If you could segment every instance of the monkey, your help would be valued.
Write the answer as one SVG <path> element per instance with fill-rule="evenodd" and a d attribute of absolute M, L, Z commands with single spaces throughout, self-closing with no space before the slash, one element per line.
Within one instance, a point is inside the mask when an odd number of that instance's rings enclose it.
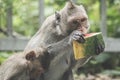
<path fill-rule="evenodd" d="M 55 43 L 63 39 L 67 36 L 71 34 L 73 32 L 71 31 L 78 30 L 83 34 L 85 34 L 88 30 L 90 25 L 89 23 L 87 14 L 83 6 L 81 5 L 79 6 L 74 4 L 73 2 L 69 1 L 68 1 L 63 9 L 62 9 L 54 14 L 50 16 L 45 20 L 40 28 L 37 32 L 30 40 L 25 48 L 25 50 L 29 50 L 29 49 L 34 47 L 38 47 L 42 45 L 43 46 L 47 46 L 49 44 Z"/>
<path fill-rule="evenodd" d="M 24 51 L 26 51 L 34 47 L 38 47 L 42 45 L 42 46 L 46 46 L 50 45 L 55 44 L 65 39 L 69 36 L 70 36 L 71 33 L 75 31 L 76 33 L 77 31 L 76 35 L 79 35 L 78 34 L 78 31 L 81 36 L 86 33 L 88 32 L 90 25 L 88 20 L 88 16 L 83 6 L 81 5 L 79 6 L 75 4 L 71 1 L 68 1 L 63 9 L 62 9 L 54 14 L 50 16 L 44 21 L 42 25 L 38 31 L 31 39 L 28 43 L 27 46 L 26 46 Z M 59 67 L 62 71 L 64 70 L 64 66 L 66 61 L 69 62 L 72 58 L 69 56 L 68 55 L 65 57 L 69 57 L 69 60 L 66 60 L 66 58 L 61 58 L 64 60 L 59 59 L 60 54 L 64 53 L 64 54 L 66 53 L 67 55 L 67 49 L 64 52 L 63 45 L 60 46 L 58 46 L 58 48 L 63 49 L 61 53 L 61 51 L 59 52 L 58 53 L 56 52 L 58 55 L 55 55 L 51 61 L 50 64 L 49 68 L 47 72 L 45 72 L 45 77 L 49 77 L 47 76 L 51 75 L 50 77 L 45 79 L 46 80 L 50 79 L 57 80 L 70 80 L 74 77 L 72 77 L 72 71 L 70 67 L 69 69 L 70 65 L 70 63 L 67 69 L 67 71 L 66 69 L 64 73 L 63 71 L 60 78 L 58 74 L 58 77 L 54 78 L 56 76 L 48 72 L 50 72 L 55 70 L 59 70 Z M 82 65 L 85 63 L 88 58 L 84 58 L 79 60 L 79 64 Z M 84 38 L 82 37 L 78 39 L 83 39 L 79 41 L 84 42 L 85 42 Z M 51 67 L 54 66 L 56 64 L 60 64 L 61 63 L 61 65 L 55 67 Z M 64 46 L 68 46 L 64 48 L 69 48 L 71 46 L 64 45 Z M 73 51 L 69 50 L 72 51 L 68 53 L 74 54 L 73 53 Z M 74 64 L 74 62 L 71 62 L 71 64 Z M 55 48 L 53 48 L 53 52 L 54 50 Z M 60 51 L 58 50 L 60 49 L 56 49 L 56 50 Z M 58 59 L 58 60 L 55 59 L 59 58 Z M 64 62 L 60 62 L 61 61 L 62 61 Z M 79 36 L 77 36 L 75 36 L 77 37 Z M 72 47 L 71 48 L 72 50 Z M 55 68 L 57 69 L 54 69 Z M 56 74 L 57 76 L 57 73 Z"/>
<path fill-rule="evenodd" d="M 18 53 L 14 54 L 5 61 L 0 67 L 0 80 L 39 80 L 41 76 L 45 71 L 46 70 L 48 65 L 47 65 L 43 63 L 48 63 L 44 60 L 47 60 L 44 58 L 48 58 L 49 54 L 48 56 L 48 53 L 45 48 L 36 48 L 28 51 L 26 51 L 26 55 L 24 55 L 20 53 Z"/>
<path fill-rule="evenodd" d="M 88 59 L 89 61 L 92 57 L 93 56 L 88 56 L 84 58 L 77 60 L 75 60 L 73 52 L 73 49 L 72 44 L 73 40 L 76 40 L 80 43 L 84 43 L 85 41 L 85 40 L 83 36 L 80 32 L 79 30 L 75 30 L 69 35 L 71 36 L 68 36 L 62 40 L 56 43 L 50 44 L 53 46 L 50 46 L 50 50 L 53 55 L 57 57 L 53 59 L 55 60 L 52 61 L 48 72 L 44 74 L 46 75 L 45 80 L 74 80 L 73 77 L 72 69 L 75 67 L 79 67 L 78 68 L 82 66 L 88 62 Z M 100 44 L 98 44 L 100 45 L 95 47 L 97 47 L 96 50 L 97 53 L 95 54 L 97 55 L 104 51 L 105 46 Z M 77 64 L 79 65 L 76 65 Z M 51 77 L 52 76 L 54 77 Z"/>
<path fill-rule="evenodd" d="M 53 55 L 54 59 L 52 60 L 49 68 L 47 72 L 48 73 L 43 74 L 46 76 L 45 79 L 46 80 L 74 80 L 73 77 L 72 69 L 76 66 L 76 63 L 85 64 L 85 62 L 86 62 L 91 58 L 93 57 L 91 56 L 87 56 L 84 58 L 77 60 L 75 60 L 73 52 L 72 45 L 73 40 L 77 40 L 81 42 L 79 43 L 84 43 L 84 39 L 82 35 L 81 37 L 81 33 L 79 31 L 75 31 L 71 33 L 70 36 L 68 36 L 62 40 L 56 43 L 54 43 L 50 45 L 49 45 L 47 49 L 49 54 L 52 55 Z M 99 53 L 99 54 L 104 51 L 105 46 L 104 45 L 100 45 L 100 47 L 95 50 L 100 52 Z M 96 55 L 98 55 L 97 52 Z M 76 34 L 77 32 L 77 36 Z M 55 56 L 57 57 L 54 57 Z"/>

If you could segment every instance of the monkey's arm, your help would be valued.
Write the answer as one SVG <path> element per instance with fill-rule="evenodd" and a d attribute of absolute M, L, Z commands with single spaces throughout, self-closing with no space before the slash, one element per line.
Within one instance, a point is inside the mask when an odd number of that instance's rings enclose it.
<path fill-rule="evenodd" d="M 45 80 L 69 80 L 69 78 L 73 76 L 71 76 L 72 74 L 73 73 L 67 74 L 67 73 L 71 71 L 72 71 L 72 67 L 76 62 L 74 58 L 72 44 L 71 45 L 72 41 L 73 40 L 77 38 L 80 39 L 74 35 L 69 35 L 71 36 L 68 36 L 62 40 L 56 43 L 52 44 L 48 47 L 48 51 L 51 57 L 51 60 L 50 65 L 48 70 L 45 74 Z M 82 39 L 81 36 L 80 38 Z"/>
<path fill-rule="evenodd" d="M 62 52 L 62 54 L 64 50 L 65 51 L 69 52 L 69 49 L 73 47 L 68 43 L 69 39 L 69 36 L 66 37 L 66 38 L 56 43 L 50 44 L 47 48 L 48 52 L 50 53 L 51 57 L 55 57 L 56 56 L 60 53 Z"/>
<path fill-rule="evenodd" d="M 73 49 L 72 44 L 73 40 L 76 40 L 80 42 L 80 43 L 84 43 L 85 41 L 84 37 L 83 36 L 80 32 L 81 31 L 75 30 L 77 31 L 73 31 L 70 36 L 68 36 L 62 40 L 56 43 L 51 44 L 47 47 L 48 51 L 52 57 L 54 57 L 60 53 L 64 53 L 64 51 L 67 55 L 67 53 L 70 54 L 68 53 L 73 52 Z"/>
<path fill-rule="evenodd" d="M 81 33 L 73 32 L 73 34 L 71 34 L 71 35 L 56 43 L 52 44 L 48 47 L 48 51 L 52 59 L 51 64 L 50 62 L 50 66 L 48 72 L 45 73 L 46 79 L 44 80 L 64 80 L 64 78 L 65 75 L 69 76 L 68 77 L 68 78 L 72 76 L 70 76 L 71 74 L 68 75 L 69 74 L 66 74 L 68 72 L 73 69 L 71 68 L 76 65 L 76 67 L 80 67 L 84 65 L 91 57 L 87 57 L 80 59 L 76 61 L 74 57 L 72 43 L 73 40 L 81 40 L 81 42 L 85 42 L 83 36 L 82 37 Z M 65 80 L 69 80 L 70 79 L 65 79 Z"/>

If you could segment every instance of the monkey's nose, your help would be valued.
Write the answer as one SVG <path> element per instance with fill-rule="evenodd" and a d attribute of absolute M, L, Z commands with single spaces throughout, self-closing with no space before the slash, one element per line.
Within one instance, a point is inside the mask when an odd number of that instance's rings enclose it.
<path fill-rule="evenodd" d="M 81 33 L 82 32 L 84 31 L 82 27 L 80 27 L 82 26 L 78 27 L 78 29 Z"/>

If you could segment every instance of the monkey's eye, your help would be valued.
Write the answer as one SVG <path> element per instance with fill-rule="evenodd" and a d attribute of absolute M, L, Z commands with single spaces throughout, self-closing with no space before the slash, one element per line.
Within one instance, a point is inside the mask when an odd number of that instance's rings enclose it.
<path fill-rule="evenodd" d="M 74 19 L 73 24 L 79 24 L 79 20 L 75 20 Z"/>
<path fill-rule="evenodd" d="M 80 20 L 78 18 L 77 20 L 73 20 L 74 25 L 75 24 L 79 24 L 80 22 Z"/>
<path fill-rule="evenodd" d="M 81 21 L 82 22 L 86 21 L 87 19 L 86 18 L 82 18 Z"/>
<path fill-rule="evenodd" d="M 60 17 L 56 17 L 57 20 L 60 20 Z"/>

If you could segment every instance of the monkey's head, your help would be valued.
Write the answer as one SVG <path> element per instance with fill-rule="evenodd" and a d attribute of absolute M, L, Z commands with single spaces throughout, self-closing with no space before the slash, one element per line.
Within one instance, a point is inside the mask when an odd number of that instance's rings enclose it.
<path fill-rule="evenodd" d="M 86 12 L 83 6 L 81 5 L 79 6 L 74 4 L 73 2 L 69 1 L 68 1 L 65 6 L 62 10 L 54 14 L 56 14 L 56 22 L 58 22 L 60 28 L 57 28 L 57 30 L 60 29 L 59 31 L 59 33 L 61 29 L 61 34 L 62 32 L 65 36 L 66 34 L 69 35 L 72 31 L 77 30 L 81 31 L 82 34 L 84 34 L 88 31 L 90 24 L 89 26 L 88 15 L 87 16 Z"/>
<path fill-rule="evenodd" d="M 39 78 L 44 72 L 48 66 L 48 63 L 44 63 L 48 60 L 45 59 L 48 57 L 48 52 L 43 48 L 36 48 L 32 50 L 31 50 L 27 53 L 25 57 L 27 61 L 28 66 L 30 74 L 30 78 L 33 80 L 36 78 Z"/>
<path fill-rule="evenodd" d="M 0 77 L 0 80 L 38 80 L 40 76 L 44 73 L 45 69 L 43 63 L 42 65 L 43 61 L 42 61 L 43 59 L 41 58 L 45 58 L 43 57 L 47 54 L 46 51 L 42 48 L 38 48 L 36 50 L 36 48 L 28 51 L 26 51 L 22 53 L 18 53 L 11 56 L 5 63 L 6 64 L 2 66 L 6 68 L 7 65 L 8 67 L 8 69 L 4 70 L 2 71 L 4 71 L 4 75 L 6 75 L 1 79 Z M 23 54 L 24 53 L 26 54 Z"/>

